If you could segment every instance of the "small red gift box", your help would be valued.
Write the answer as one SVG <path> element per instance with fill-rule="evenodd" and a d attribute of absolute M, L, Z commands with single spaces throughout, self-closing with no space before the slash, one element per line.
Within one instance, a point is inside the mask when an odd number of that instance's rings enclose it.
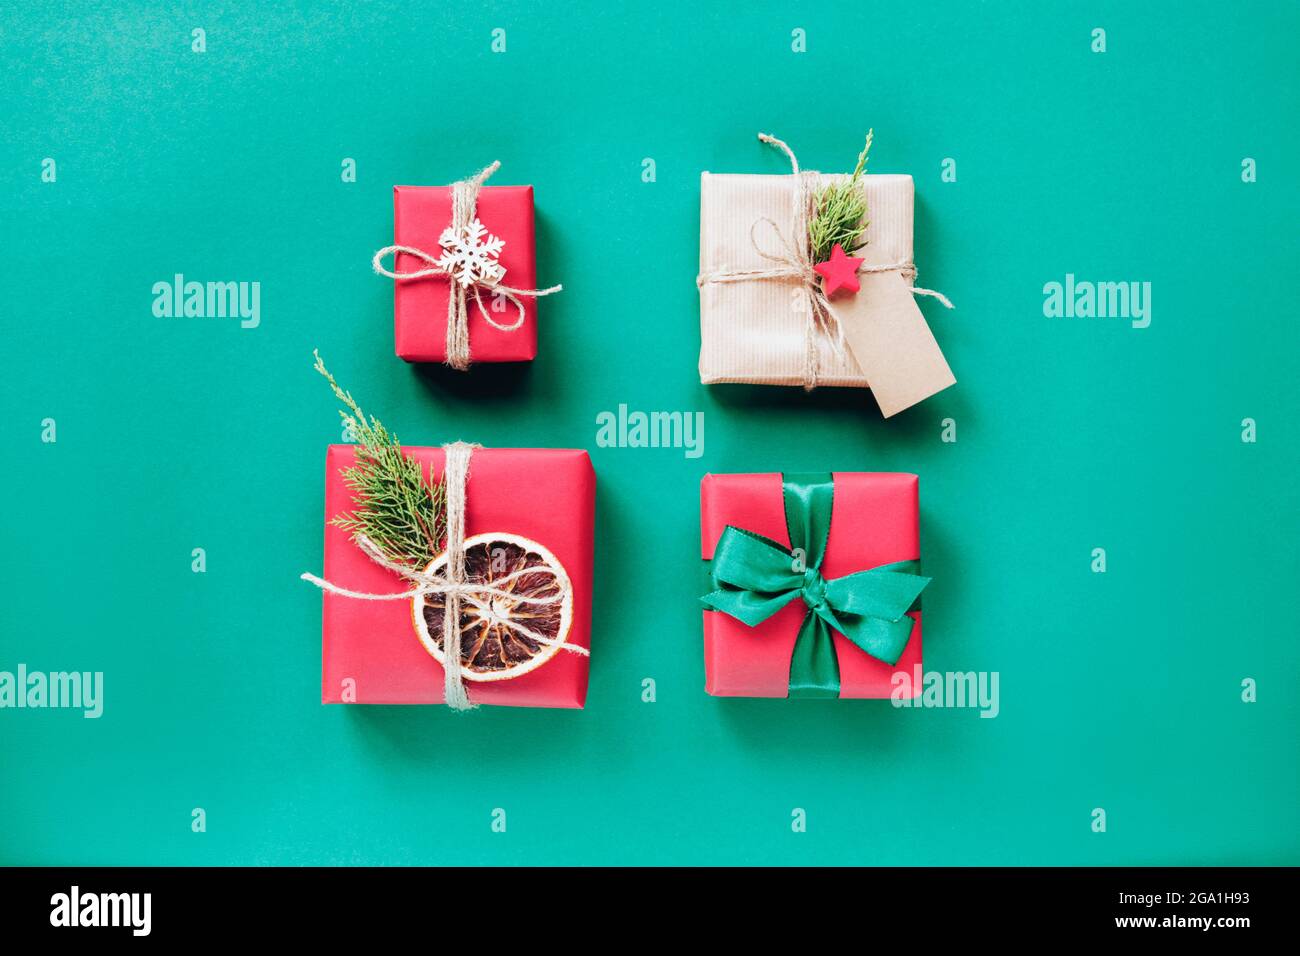
<path fill-rule="evenodd" d="M 481 186 L 477 194 L 476 216 L 489 233 L 505 241 L 497 260 L 505 269 L 504 284 L 519 289 L 532 289 L 536 286 L 533 186 Z M 446 338 L 451 280 L 446 276 L 427 276 L 419 279 L 395 281 L 395 354 L 409 362 L 445 362 L 447 358 Z M 394 244 L 422 250 L 436 257 L 440 250 L 440 237 L 452 220 L 453 187 L 394 186 Z M 536 299 L 530 296 L 518 296 L 524 314 L 521 326 L 508 332 L 490 325 L 472 301 L 467 308 L 470 351 L 473 363 L 531 361 L 537 354 Z M 485 288 L 481 293 L 483 305 L 500 325 L 511 326 L 520 318 L 515 304 Z M 395 271 L 400 274 L 418 271 L 428 266 L 415 255 L 396 253 Z"/>
<path fill-rule="evenodd" d="M 590 648 L 595 475 L 586 451 L 543 449 L 476 449 L 471 458 L 465 492 L 466 550 L 477 539 L 535 543 L 564 570 L 573 591 L 566 642 L 581 648 Z M 444 670 L 419 637 L 413 619 L 413 602 L 401 600 L 364 600 L 328 592 L 323 595 L 322 703 L 435 704 L 444 703 Z M 333 584 L 364 595 L 409 591 L 411 582 L 371 561 L 344 530 L 329 522 L 356 506 L 340 472 L 354 463 L 354 445 L 331 445 L 326 461 L 324 578 Z M 466 680 L 465 685 L 472 703 L 520 706 L 582 708 L 588 684 L 588 656 L 560 649 L 534 669 L 508 679 Z M 440 448 L 406 447 L 402 450 L 434 475 L 442 475 L 445 453 Z M 462 650 L 472 646 L 475 637 L 468 629 L 462 633 Z"/>
<path fill-rule="evenodd" d="M 892 473 L 834 473 L 833 502 L 821 574 L 826 581 L 897 562 L 910 562 L 919 559 L 918 476 Z M 792 655 L 808 607 L 804 600 L 795 599 L 754 627 L 718 610 L 703 611 L 706 691 L 714 696 L 786 697 L 791 695 Z M 701 485 L 702 558 L 711 561 L 724 530 L 730 526 L 767 538 L 785 548 L 791 546 L 781 473 L 705 475 Z M 922 662 L 921 613 L 917 609 L 905 615 L 913 622 L 900 658 L 892 665 L 873 657 L 838 631 L 831 631 L 839 672 L 839 698 L 890 698 L 895 674 L 911 675 Z M 899 695 L 913 697 L 913 689 Z"/>

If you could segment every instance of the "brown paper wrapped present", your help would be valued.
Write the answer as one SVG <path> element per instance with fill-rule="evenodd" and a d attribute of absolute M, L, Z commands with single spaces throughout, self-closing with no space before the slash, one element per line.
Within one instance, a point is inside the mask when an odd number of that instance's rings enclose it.
<path fill-rule="evenodd" d="M 852 254 L 866 259 L 858 270 L 859 291 L 826 298 L 812 266 L 807 224 L 815 208 L 814 192 L 825 184 L 849 177 L 800 170 L 792 152 L 779 139 L 759 137 L 787 151 L 795 173 L 789 176 L 702 173 L 700 274 L 701 328 L 700 376 L 703 383 L 735 382 L 812 387 L 824 386 L 870 387 L 886 418 L 956 382 L 914 298 L 931 294 L 952 308 L 943 295 L 913 286 L 917 270 L 913 262 L 913 181 L 909 175 L 866 175 L 861 178 L 869 209 L 865 246 Z"/>

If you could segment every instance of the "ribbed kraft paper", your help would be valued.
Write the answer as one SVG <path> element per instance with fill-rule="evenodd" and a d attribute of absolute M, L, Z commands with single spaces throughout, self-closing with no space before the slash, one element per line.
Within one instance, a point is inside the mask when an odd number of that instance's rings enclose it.
<path fill-rule="evenodd" d="M 703 383 L 733 382 L 797 386 L 804 384 L 806 372 L 805 329 L 809 319 L 797 280 L 757 279 L 743 282 L 707 283 L 701 287 L 701 331 L 700 376 Z M 703 173 L 701 183 L 701 273 L 770 268 L 775 264 L 758 254 L 750 238 L 753 224 L 764 217 L 773 221 L 787 240 L 792 241 L 794 176 Z M 877 262 L 911 262 L 913 254 L 913 179 L 907 174 L 864 175 L 869 221 L 866 237 Z M 848 353 L 839 358 L 820 334 L 818 385 L 868 387 L 867 378 Z M 835 299 L 836 312 L 846 321 L 869 317 L 868 302 Z M 772 253 L 781 252 L 781 242 L 768 224 L 759 224 L 752 233 L 762 250 Z M 824 184 L 848 178 L 841 174 L 823 174 L 818 178 Z"/>

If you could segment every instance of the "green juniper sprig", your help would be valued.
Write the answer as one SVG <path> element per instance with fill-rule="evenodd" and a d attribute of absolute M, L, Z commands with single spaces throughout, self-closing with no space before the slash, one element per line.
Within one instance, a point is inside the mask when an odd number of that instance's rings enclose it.
<path fill-rule="evenodd" d="M 872 140 L 872 131 L 868 130 L 864 148 L 859 155 L 857 164 L 850 179 L 822 187 L 815 195 L 816 211 L 809 225 L 809 232 L 814 263 L 830 260 L 833 246 L 838 244 L 850 255 L 862 246 L 861 239 L 868 226 L 866 196 L 860 185 Z"/>
<path fill-rule="evenodd" d="M 355 511 L 339 514 L 330 522 L 357 537 L 364 534 L 390 560 L 412 567 L 425 568 L 441 551 L 445 533 L 445 488 L 441 481 L 426 480 L 421 463 L 405 455 L 398 440 L 373 415 L 368 419 L 350 394 L 341 388 L 326 368 L 318 352 L 314 351 L 316 370 L 327 379 L 333 392 L 349 411 L 339 410 L 342 420 L 357 437 L 356 465 L 342 470 L 342 474 L 358 505 Z"/>

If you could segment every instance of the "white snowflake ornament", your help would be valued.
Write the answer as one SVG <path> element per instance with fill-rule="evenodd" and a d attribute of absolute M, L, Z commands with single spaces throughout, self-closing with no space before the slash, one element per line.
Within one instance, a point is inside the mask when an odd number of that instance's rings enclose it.
<path fill-rule="evenodd" d="M 442 232 L 438 243 L 444 249 L 437 263 L 440 268 L 466 288 L 478 284 L 494 286 L 504 277 L 506 270 L 497 260 L 505 241 L 490 234 L 476 217 L 467 225 L 460 229 L 449 226 Z"/>

